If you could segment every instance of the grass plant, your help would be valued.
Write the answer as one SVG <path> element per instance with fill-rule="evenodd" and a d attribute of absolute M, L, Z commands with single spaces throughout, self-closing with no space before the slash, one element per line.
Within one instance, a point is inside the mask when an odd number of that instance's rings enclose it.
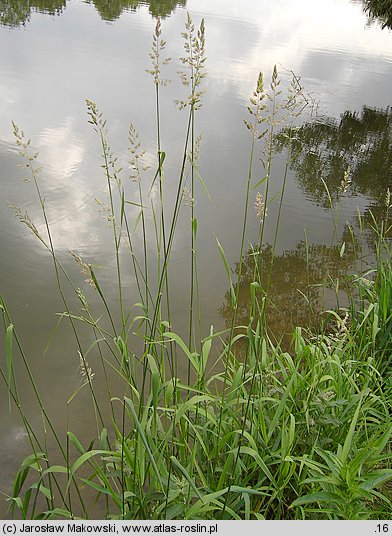
<path fill-rule="evenodd" d="M 285 94 L 275 66 L 269 91 L 264 91 L 264 76 L 260 74 L 248 108 L 250 119 L 244 122 L 251 135 L 248 175 L 245 190 L 243 225 L 236 282 L 221 244 L 217 245 L 228 277 L 231 315 L 228 330 L 203 332 L 197 271 L 197 221 L 194 203 L 197 179 L 205 190 L 197 165 L 196 113 L 201 109 L 205 71 L 205 29 L 204 20 L 197 31 L 188 13 L 184 34 L 185 57 L 180 59 L 187 70 L 179 74 L 190 95 L 176 103 L 188 113 L 174 206 L 165 206 L 164 142 L 161 138 L 161 89 L 166 83 L 160 71 L 169 60 L 161 58 L 165 47 L 159 18 L 153 36 L 151 76 L 155 87 L 157 142 L 155 169 L 150 189 L 157 186 L 159 194 L 155 203 L 145 193 L 143 152 L 137 130 L 132 124 L 129 130 L 131 178 L 137 183 L 138 198 L 128 200 L 123 176 L 109 143 L 106 122 L 94 101 L 86 101 L 89 120 L 98 137 L 107 189 L 107 201 L 99 202 L 112 229 L 118 304 L 109 303 L 95 268 L 73 252 L 75 260 L 101 300 L 105 316 L 92 310 L 83 291 L 77 287 L 56 254 L 39 180 L 38 157 L 21 130 L 14 124 L 15 138 L 40 204 L 46 235 L 42 235 L 26 213 L 14 206 L 16 215 L 44 245 L 52 257 L 58 290 L 65 308 L 61 318 L 70 322 L 82 377 L 81 385 L 69 398 L 70 403 L 85 386 L 90 390 L 98 434 L 87 446 L 69 430 L 64 440 L 58 435 L 45 408 L 18 331 L 13 322 L 4 298 L 0 297 L 4 334 L 5 359 L 0 372 L 9 394 L 9 405 L 16 404 L 30 441 L 31 453 L 21 464 L 8 498 L 12 515 L 26 519 L 90 518 L 87 494 L 94 492 L 106 519 L 386 519 L 391 509 L 391 442 L 392 267 L 390 260 L 389 224 L 390 196 L 387 192 L 385 217 L 379 223 L 373 218 L 373 231 L 377 253 L 373 270 L 351 278 L 350 306 L 325 312 L 324 330 L 316 333 L 299 326 L 294 329 L 290 352 L 269 336 L 267 306 L 271 299 L 269 292 L 288 172 L 287 163 L 277 199 L 277 221 L 266 279 L 257 258 L 263 251 L 265 218 L 276 205 L 270 195 L 275 133 L 283 123 L 295 137 L 296 121 L 306 101 L 298 78 L 294 76 Z M 189 329 L 184 339 L 177 333 L 171 319 L 170 260 L 182 201 L 190 202 L 190 244 Z M 240 281 L 247 254 L 249 208 L 254 202 L 250 195 L 264 183 L 264 196 L 257 192 L 255 208 L 260 220 L 258 243 L 251 249 L 254 260 L 247 314 L 238 325 Z M 14 360 L 21 355 L 42 419 L 43 434 L 33 428 L 21 404 Z M 101 358 L 111 410 L 105 412 L 96 395 L 91 363 L 94 354 Z M 130 266 L 134 277 L 140 314 L 133 314 L 123 276 Z M 157 281 L 152 282 L 152 258 L 146 241 L 150 231 L 156 235 Z M 261 158 L 266 177 L 258 182 L 253 179 L 258 144 L 265 142 Z M 123 395 L 113 396 L 108 368 L 124 383 Z M 142 254 L 139 259 L 134 246 L 134 231 L 141 225 Z M 85 328 L 94 333 L 93 343 L 85 349 L 79 334 Z M 47 444 L 55 438 L 61 461 L 53 462 Z M 143 342 L 140 352 L 132 350 L 131 338 L 134 331 Z M 178 376 L 178 359 L 187 361 L 187 377 Z M 75 312 L 67 297 L 70 290 L 76 297 L 80 309 Z M 149 226 L 148 210 L 152 214 L 153 230 Z M 133 222 L 129 207 L 138 211 Z M 305 233 L 307 264 L 310 251 Z M 335 239 L 337 224 L 332 206 Z"/>

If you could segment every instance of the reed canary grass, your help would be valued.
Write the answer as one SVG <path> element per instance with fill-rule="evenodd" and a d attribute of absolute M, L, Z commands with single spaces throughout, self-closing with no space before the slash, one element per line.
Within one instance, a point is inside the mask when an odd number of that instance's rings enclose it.
<path fill-rule="evenodd" d="M 17 125 L 13 125 L 16 142 L 37 195 L 47 235 L 43 236 L 24 209 L 13 206 L 16 217 L 37 237 L 53 259 L 57 285 L 65 310 L 60 316 L 70 321 L 82 381 L 67 403 L 67 434 L 64 441 L 54 428 L 5 301 L 0 297 L 6 356 L 0 374 L 9 392 L 9 403 L 16 405 L 26 428 L 32 452 L 22 463 L 9 496 L 14 516 L 18 511 L 23 519 L 89 518 L 86 491 L 96 493 L 106 519 L 378 519 L 388 516 L 390 505 L 391 370 L 392 336 L 391 332 L 392 272 L 387 218 L 391 203 L 389 188 L 383 199 L 383 222 L 369 215 L 376 242 L 375 271 L 352 276 L 348 307 L 325 311 L 324 330 L 313 331 L 310 326 L 295 326 L 289 351 L 269 337 L 265 303 L 272 307 L 272 278 L 284 199 L 288 168 L 286 164 L 279 197 L 273 245 L 263 244 L 266 213 L 276 209 L 269 198 L 276 134 L 282 126 L 291 144 L 296 135 L 296 123 L 306 102 L 299 78 L 294 75 L 286 92 L 274 67 L 269 90 L 264 90 L 264 76 L 260 73 L 249 102 L 245 125 L 251 136 L 236 282 L 219 239 L 218 247 L 228 279 L 228 330 L 203 334 L 197 267 L 197 210 L 203 200 L 196 198 L 195 179 L 200 177 L 197 162 L 201 138 L 196 135 L 196 118 L 203 104 L 206 52 L 204 20 L 197 31 L 189 14 L 185 24 L 181 79 L 188 94 L 176 103 L 188 111 L 174 202 L 169 212 L 163 193 L 165 153 L 161 139 L 160 88 L 167 83 L 160 71 L 167 62 L 160 18 L 155 27 L 148 71 L 155 85 L 157 142 L 156 163 L 150 190 L 158 179 L 160 201 L 151 203 L 156 243 L 158 281 L 155 289 L 151 282 L 153 252 L 147 255 L 149 226 L 145 211 L 151 209 L 141 188 L 148 175 L 139 133 L 132 124 L 129 130 L 129 165 L 138 198 L 129 200 L 117 159 L 109 146 L 106 122 L 94 101 L 87 100 L 88 118 L 100 141 L 108 199 L 98 203 L 112 229 L 118 297 L 117 304 L 110 303 L 93 264 L 89 264 L 75 251 L 70 252 L 87 284 L 91 282 L 104 308 L 104 315 L 92 313 L 87 292 L 75 285 L 55 252 L 44 200 L 39 183 L 38 155 Z M 189 326 L 184 340 L 175 330 L 169 305 L 174 300 L 168 281 L 170 258 L 183 204 L 190 215 Z M 97 426 L 97 436 L 88 446 L 68 429 L 68 413 L 81 388 L 89 384 Z M 14 360 L 21 357 L 42 419 L 43 441 L 22 407 Z M 310 274 L 313 249 L 306 236 L 301 252 L 309 319 L 317 300 L 316 277 Z M 95 359 L 101 359 L 110 406 L 110 420 L 97 402 L 96 391 L 100 372 Z M 136 279 L 137 313 L 129 303 L 123 248 L 127 248 L 133 263 L 127 263 Z M 248 219 L 252 204 L 259 222 L 258 241 L 248 250 Z M 347 270 L 348 230 L 343 245 L 330 247 L 341 270 Z M 142 224 L 142 253 L 133 248 L 133 231 L 139 220 Z M 78 300 L 79 311 L 72 311 L 63 288 L 66 284 Z M 52 434 L 64 461 L 52 457 L 48 431 Z M 79 333 L 85 327 L 94 338 L 86 350 Z M 352 179 L 348 171 L 341 180 L 341 193 L 346 193 Z M 187 361 L 186 379 L 178 376 L 178 359 Z M 256 153 L 261 145 L 263 178 L 256 169 Z M 244 280 L 251 299 L 241 311 Z M 116 397 L 108 370 L 115 374 L 115 390 L 121 381 L 121 394 Z M 134 336 L 143 341 L 142 350 L 136 349 Z M 137 206 L 136 222 L 129 208 Z M 360 249 L 352 246 L 350 252 L 356 257 Z M 361 234 L 366 222 L 360 214 Z M 111 311 L 116 306 L 121 320 Z M 196 303 L 199 327 L 195 324 Z M 161 298 L 166 297 L 166 314 Z"/>

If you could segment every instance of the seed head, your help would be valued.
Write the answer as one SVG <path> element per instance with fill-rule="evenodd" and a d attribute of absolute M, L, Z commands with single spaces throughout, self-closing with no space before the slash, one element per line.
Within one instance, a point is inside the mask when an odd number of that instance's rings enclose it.
<path fill-rule="evenodd" d="M 87 111 L 87 113 L 89 117 L 90 118 L 88 122 L 94 126 L 94 130 L 96 130 L 96 131 L 105 129 L 106 125 L 106 120 L 103 119 L 102 114 L 98 109 L 96 103 L 90 99 L 86 99 Z"/>
<path fill-rule="evenodd" d="M 152 63 L 152 69 L 146 70 L 147 73 L 153 76 L 154 82 L 157 86 L 160 85 L 167 85 L 171 80 L 161 79 L 160 74 L 161 65 L 167 65 L 171 60 L 171 58 L 167 58 L 161 59 L 161 53 L 165 50 L 166 43 L 161 37 L 161 22 L 160 17 L 158 17 L 153 36 L 153 42 L 151 52 L 149 53 Z"/>
<path fill-rule="evenodd" d="M 12 120 L 13 132 L 18 149 L 19 155 L 24 158 L 25 162 L 24 164 L 20 164 L 17 166 L 24 169 L 28 169 L 30 173 L 30 177 L 26 177 L 22 180 L 29 183 L 30 179 L 36 180 L 40 171 L 41 171 L 41 167 L 37 166 L 35 163 L 39 155 L 38 151 L 32 154 L 30 144 L 31 140 L 26 138 L 24 133 Z"/>
<path fill-rule="evenodd" d="M 129 149 L 130 157 L 129 161 L 131 172 L 130 178 L 135 182 L 141 182 L 141 177 L 142 171 L 145 171 L 150 167 L 143 162 L 145 154 L 145 151 L 141 149 L 141 142 L 139 137 L 139 133 L 133 124 L 131 123 L 129 128 L 128 139 L 130 143 Z"/>
<path fill-rule="evenodd" d="M 350 177 L 350 168 L 346 168 L 348 169 L 344 172 L 344 175 L 340 185 L 339 189 L 341 193 L 346 193 L 350 186 L 352 181 Z"/>
<path fill-rule="evenodd" d="M 95 374 L 89 366 L 88 363 L 85 358 L 81 355 L 80 351 L 78 351 L 79 358 L 80 364 L 80 373 L 82 377 L 82 381 L 84 384 L 89 383 L 90 383 Z"/>
<path fill-rule="evenodd" d="M 82 259 L 75 251 L 71 250 L 69 250 L 69 252 L 79 267 L 81 274 L 86 277 L 85 282 L 87 283 L 94 288 L 96 288 L 95 284 L 92 278 L 91 277 L 91 273 L 89 265 L 85 263 Z"/>
<path fill-rule="evenodd" d="M 391 207 L 392 209 L 391 199 L 391 195 L 390 188 L 387 188 L 385 199 L 385 205 L 388 212 Z"/>
<path fill-rule="evenodd" d="M 25 224 L 42 243 L 46 246 L 46 245 L 37 228 L 31 219 L 27 211 L 22 209 L 16 205 L 8 201 L 8 205 L 12 210 L 21 223 Z"/>
<path fill-rule="evenodd" d="M 257 217 L 259 218 L 260 222 L 262 222 L 266 214 L 266 210 L 262 195 L 259 191 L 256 195 L 256 199 L 254 204 Z"/>
<path fill-rule="evenodd" d="M 188 187 L 186 186 L 184 186 L 182 193 L 182 200 L 184 205 L 187 206 L 194 206 L 195 200 L 194 200 Z"/>
<path fill-rule="evenodd" d="M 265 99 L 266 95 L 264 91 L 264 81 L 263 74 L 260 70 L 258 77 L 255 90 L 250 98 L 251 106 L 247 107 L 248 111 L 253 118 L 253 122 L 251 122 L 244 120 L 245 125 L 252 133 L 254 140 L 259 139 L 264 136 L 265 132 L 261 133 L 261 135 L 257 128 L 257 125 L 266 120 L 263 114 L 267 107 L 265 103 Z"/>
<path fill-rule="evenodd" d="M 184 40 L 184 48 L 186 55 L 179 60 L 187 67 L 187 71 L 179 71 L 178 73 L 184 86 L 191 88 L 191 94 L 184 100 L 177 100 L 176 104 L 179 109 L 182 109 L 189 105 L 195 110 L 201 109 L 202 103 L 202 97 L 205 91 L 198 89 L 206 75 L 205 66 L 206 57 L 205 56 L 205 23 L 203 18 L 199 28 L 195 36 L 195 28 L 190 14 L 188 12 L 185 27 L 185 32 L 181 33 Z"/>

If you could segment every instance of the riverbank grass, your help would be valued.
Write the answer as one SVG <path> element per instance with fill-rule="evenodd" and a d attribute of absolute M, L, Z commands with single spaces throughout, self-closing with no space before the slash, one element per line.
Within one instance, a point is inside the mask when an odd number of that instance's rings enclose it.
<path fill-rule="evenodd" d="M 181 79 L 188 94 L 176 103 L 188 115 L 173 207 L 165 206 L 165 154 L 161 131 L 161 70 L 167 62 L 160 20 L 156 24 L 151 55 L 157 131 L 155 173 L 147 190 L 142 181 L 147 168 L 139 134 L 134 124 L 129 129 L 129 163 L 138 198 L 129 200 L 117 159 L 109 146 L 106 122 L 94 101 L 87 100 L 88 119 L 97 135 L 108 198 L 98 203 L 112 229 L 117 303 L 109 303 L 97 269 L 73 252 L 75 261 L 100 300 L 104 314 L 93 311 L 85 294 L 74 282 L 57 254 L 46 212 L 46 200 L 40 189 L 38 158 L 25 134 L 14 124 L 15 139 L 41 209 L 45 234 L 40 233 L 26 212 L 14 207 L 16 215 L 34 234 L 52 257 L 57 286 L 64 308 L 61 318 L 70 323 L 82 384 L 69 398 L 67 410 L 82 388 L 90 391 L 98 433 L 87 445 L 68 429 L 65 439 L 57 433 L 30 368 L 29 360 L 4 298 L 0 297 L 6 358 L 0 369 L 9 397 L 9 405 L 15 404 L 26 429 L 32 452 L 21 465 L 8 498 L 12 516 L 28 519 L 89 519 L 92 515 L 92 494 L 104 519 L 388 519 L 391 509 L 391 440 L 392 270 L 390 260 L 388 201 L 383 222 L 374 221 L 373 232 L 376 248 L 374 270 L 349 278 L 348 307 L 322 312 L 322 328 L 295 327 L 288 349 L 274 340 L 268 328 L 268 312 L 271 306 L 270 284 L 290 161 L 286 163 L 278 196 L 270 197 L 276 134 L 283 124 L 288 143 L 294 140 L 297 121 L 308 101 L 295 74 L 284 91 L 276 66 L 267 89 L 261 72 L 249 104 L 245 125 L 250 135 L 249 168 L 244 186 L 243 223 L 235 281 L 220 240 L 216 242 L 227 277 L 231 315 L 227 329 L 219 332 L 203 326 L 198 271 L 198 222 L 195 200 L 197 182 L 208 195 L 197 161 L 201 138 L 197 134 L 198 118 L 203 102 L 205 70 L 205 21 L 196 29 L 189 14 L 185 24 Z M 187 333 L 179 335 L 172 324 L 171 259 L 181 208 L 185 202 L 192 208 L 187 222 L 189 242 L 189 304 Z M 247 256 L 248 226 L 251 208 L 255 208 L 259 223 L 257 240 L 250 250 L 254 260 L 247 310 L 239 323 L 239 297 L 241 276 Z M 24 364 L 42 419 L 42 431 L 34 429 L 22 404 L 14 363 L 17 357 Z M 278 210 L 267 277 L 257 257 L 263 253 L 267 212 Z M 101 363 L 107 389 L 108 407 L 103 406 L 95 389 L 93 359 Z M 129 266 L 135 284 L 138 313 L 135 317 L 124 296 Z M 120 395 L 113 394 L 109 375 L 114 372 L 124 387 Z M 262 180 L 254 178 L 257 152 L 261 149 Z M 93 333 L 93 343 L 85 347 L 80 333 L 87 329 Z M 335 242 L 338 211 L 331 198 Z M 142 255 L 135 246 L 135 229 L 140 230 Z M 179 374 L 179 360 L 187 362 L 185 378 Z M 76 313 L 69 301 L 69 292 L 79 301 Z M 50 445 L 56 444 L 59 458 L 53 463 Z M 142 342 L 140 351 L 134 350 L 134 333 Z M 155 237 L 155 251 L 148 248 L 148 236 Z M 147 194 L 154 187 L 158 193 L 152 201 Z"/>

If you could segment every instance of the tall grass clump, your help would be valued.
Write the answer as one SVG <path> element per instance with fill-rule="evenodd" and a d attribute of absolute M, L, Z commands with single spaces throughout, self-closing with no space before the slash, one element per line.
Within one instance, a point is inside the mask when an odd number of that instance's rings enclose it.
<path fill-rule="evenodd" d="M 314 332 L 306 326 L 294 328 L 289 349 L 272 339 L 268 327 L 268 312 L 273 305 L 270 290 L 289 166 L 287 161 L 278 196 L 270 197 L 276 131 L 285 124 L 289 144 L 294 139 L 297 121 L 308 100 L 295 74 L 286 91 L 274 66 L 268 90 L 261 72 L 249 104 L 245 125 L 251 136 L 247 179 L 244 186 L 243 222 L 236 282 L 219 239 L 217 245 L 229 283 L 229 325 L 224 331 L 203 330 L 197 269 L 196 180 L 208 194 L 196 162 L 201 142 L 196 119 L 202 104 L 206 38 L 204 20 L 197 31 L 189 13 L 183 34 L 185 54 L 180 60 L 186 70 L 179 73 L 189 95 L 176 104 L 188 112 L 174 202 L 169 208 L 165 202 L 165 154 L 161 131 L 161 90 L 167 83 L 160 72 L 167 63 L 160 19 L 155 26 L 149 71 L 155 88 L 156 156 L 151 183 L 146 186 L 147 168 L 139 132 L 132 123 L 129 128 L 129 166 L 138 197 L 129 200 L 124 175 L 109 144 L 107 124 L 95 101 L 87 100 L 88 119 L 97 136 L 108 197 L 98 203 L 111 227 L 118 303 L 109 303 L 97 269 L 72 251 L 73 257 L 102 304 L 95 312 L 57 255 L 46 213 L 46 202 L 39 182 L 38 156 L 21 130 L 14 124 L 16 141 L 40 205 L 45 233 L 39 231 L 27 213 L 14 205 L 16 216 L 34 233 L 52 257 L 57 286 L 64 308 L 61 319 L 70 323 L 74 339 L 70 340 L 83 380 L 69 399 L 67 409 L 83 387 L 90 390 L 97 433 L 87 444 L 68 429 L 65 439 L 56 432 L 30 367 L 29 358 L 4 298 L 0 297 L 4 336 L 5 360 L 0 369 L 9 397 L 9 406 L 17 406 L 31 446 L 31 453 L 21 464 L 8 497 L 11 515 L 25 519 L 90 518 L 92 493 L 96 497 L 102 517 L 113 519 L 352 519 L 387 518 L 391 507 L 391 428 L 392 270 L 388 238 L 390 199 L 383 222 L 373 222 L 377 252 L 374 269 L 350 278 L 351 293 L 348 307 L 324 312 L 324 329 Z M 187 333 L 182 338 L 172 324 L 170 274 L 170 259 L 183 202 L 190 204 L 189 317 Z M 14 362 L 21 357 L 42 418 L 42 432 L 33 427 L 23 406 Z M 248 307 L 239 324 L 239 300 L 241 273 L 252 258 Z M 268 265 L 262 262 L 267 211 L 278 210 Z M 109 411 L 104 407 L 94 388 L 94 358 L 100 359 L 106 384 Z M 248 223 L 253 205 L 260 222 L 257 241 L 248 251 Z M 134 311 L 124 280 L 130 269 L 135 282 L 138 315 Z M 86 348 L 79 333 L 89 329 L 94 341 Z M 135 229 L 140 229 L 142 254 L 135 247 Z M 178 373 L 180 360 L 187 363 L 184 378 Z M 155 236 L 154 256 L 148 246 L 148 236 Z M 255 180 L 255 167 L 260 164 L 264 178 Z M 154 202 L 147 193 L 154 186 L 159 190 Z M 49 445 L 55 442 L 59 450 L 55 461 Z M 78 302 L 78 310 L 69 297 L 71 293 Z"/>

